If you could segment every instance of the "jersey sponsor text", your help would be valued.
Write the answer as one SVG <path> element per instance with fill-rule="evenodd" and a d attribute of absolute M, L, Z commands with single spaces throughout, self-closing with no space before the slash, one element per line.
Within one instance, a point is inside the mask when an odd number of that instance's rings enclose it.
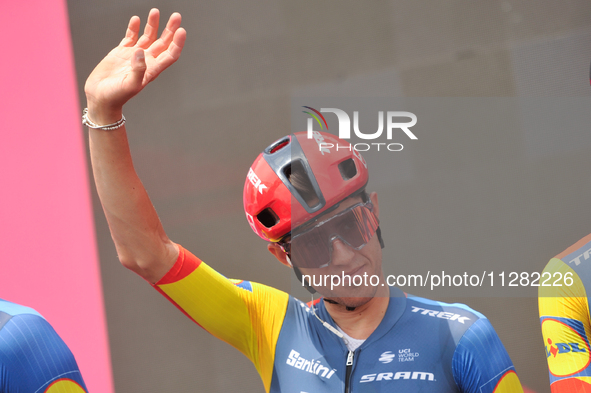
<path fill-rule="evenodd" d="M 409 371 L 403 371 L 401 372 L 395 372 L 397 373 L 390 372 L 375 374 L 368 374 L 361 377 L 360 383 L 379 381 L 404 380 L 415 380 L 436 381 L 433 373 L 424 372 L 416 371 L 413 372 Z"/>
<path fill-rule="evenodd" d="M 286 361 L 287 364 L 298 369 L 323 377 L 330 379 L 336 370 L 334 369 L 330 370 L 330 369 L 321 364 L 320 360 L 307 360 L 300 356 L 300 353 L 292 349 Z"/>
<path fill-rule="evenodd" d="M 459 322 L 463 324 L 471 318 L 448 312 L 433 310 L 426 309 L 414 306 L 412 306 L 412 312 L 415 313 L 421 311 L 420 314 L 450 320 Z"/>

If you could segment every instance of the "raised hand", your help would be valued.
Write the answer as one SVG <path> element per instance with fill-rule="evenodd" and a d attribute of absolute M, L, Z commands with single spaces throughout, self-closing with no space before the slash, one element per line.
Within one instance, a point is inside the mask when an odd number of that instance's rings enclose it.
<path fill-rule="evenodd" d="M 118 46 L 111 51 L 95 68 L 86 81 L 85 88 L 89 111 L 89 119 L 98 124 L 107 124 L 115 122 L 121 118 L 122 106 L 162 72 L 179 58 L 186 38 L 186 31 L 180 27 L 182 16 L 178 13 L 173 13 L 170 17 L 166 26 L 159 39 L 157 35 L 160 15 L 158 9 L 151 9 L 143 35 L 139 38 L 140 22 L 140 17 L 134 16 L 130 19 L 125 37 Z"/>

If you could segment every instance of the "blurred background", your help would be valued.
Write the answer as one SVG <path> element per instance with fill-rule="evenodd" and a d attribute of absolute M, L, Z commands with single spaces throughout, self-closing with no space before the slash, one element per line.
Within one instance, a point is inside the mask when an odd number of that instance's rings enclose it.
<path fill-rule="evenodd" d="M 163 2 L 142 0 L 89 2 L 67 1 L 81 108 L 85 107 L 84 81 L 95 65 L 122 39 L 130 16 L 139 15 L 144 22 L 150 7 L 158 7 L 164 20 L 174 11 L 181 12 L 188 39 L 181 59 L 124 108 L 134 161 L 169 236 L 228 277 L 257 281 L 290 292 L 295 288 L 290 271 L 275 261 L 247 224 L 242 207 L 242 189 L 248 167 L 263 148 L 293 130 L 299 102 L 316 102 L 325 107 L 337 106 L 321 97 L 392 98 L 401 105 L 391 110 L 418 108 L 417 138 L 402 151 L 370 158 L 370 188 L 379 192 L 385 242 L 384 259 L 388 272 L 412 272 L 447 268 L 459 271 L 541 271 L 549 259 L 591 231 L 588 215 L 591 194 L 589 149 L 591 145 L 585 108 L 590 108 L 589 63 L 591 56 L 591 3 L 584 0 L 496 0 L 476 2 L 467 0 L 311 1 L 202 2 L 175 0 Z M 146 283 L 119 264 L 100 205 L 93 190 L 95 221 L 116 392 L 258 392 L 264 389 L 253 366 L 239 352 L 202 331 Z M 549 392 L 545 354 L 539 325 L 535 290 L 508 298 L 502 290 L 482 297 L 477 293 L 451 294 L 409 289 L 412 293 L 440 300 L 464 302 L 488 316 L 511 355 L 522 383 L 535 392 Z M 571 116 L 551 115 L 548 121 L 536 122 L 536 108 L 574 108 Z M 471 107 L 470 121 L 446 121 L 445 104 L 458 111 Z"/>

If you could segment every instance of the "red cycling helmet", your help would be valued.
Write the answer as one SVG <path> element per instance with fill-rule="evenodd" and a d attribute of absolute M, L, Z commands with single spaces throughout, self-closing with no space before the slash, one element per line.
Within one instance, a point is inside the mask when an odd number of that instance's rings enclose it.
<path fill-rule="evenodd" d="M 266 148 L 256 159 L 249 170 L 245 184 L 243 196 L 245 212 L 248 222 L 256 234 L 267 241 L 276 242 L 299 226 L 350 196 L 364 189 L 368 181 L 367 165 L 361 154 L 348 143 L 329 133 L 313 131 L 311 139 L 306 131 L 292 134 L 278 140 Z M 290 181 L 297 172 L 297 177 L 304 180 L 303 189 L 300 182 Z"/>

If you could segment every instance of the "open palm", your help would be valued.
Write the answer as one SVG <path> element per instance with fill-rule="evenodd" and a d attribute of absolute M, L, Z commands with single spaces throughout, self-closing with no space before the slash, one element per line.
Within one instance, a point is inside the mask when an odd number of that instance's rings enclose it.
<path fill-rule="evenodd" d="M 158 9 L 152 9 L 149 14 L 143 36 L 139 37 L 140 23 L 140 17 L 134 16 L 130 20 L 125 37 L 118 46 L 111 51 L 96 67 L 86 81 L 85 90 L 90 111 L 94 109 L 96 120 L 100 121 L 99 117 L 107 116 L 106 112 L 118 112 L 127 101 L 138 93 L 164 70 L 175 62 L 180 56 L 186 37 L 186 31 L 180 27 L 182 16 L 178 13 L 173 13 L 160 37 L 157 37 L 159 20 L 160 15 Z M 96 108 L 102 108 L 101 112 Z"/>

